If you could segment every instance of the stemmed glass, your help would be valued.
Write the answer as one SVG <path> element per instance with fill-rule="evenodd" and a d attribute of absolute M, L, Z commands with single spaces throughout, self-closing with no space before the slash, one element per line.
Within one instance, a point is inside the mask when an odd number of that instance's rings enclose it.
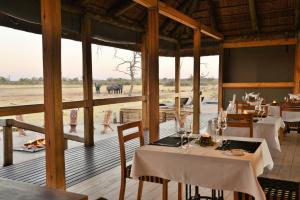
<path fill-rule="evenodd" d="M 220 133 L 220 127 L 218 121 L 218 119 L 213 119 L 211 123 L 211 130 L 212 130 L 214 134 L 213 138 L 214 142 L 218 143 L 218 137 Z"/>
<path fill-rule="evenodd" d="M 181 140 L 181 144 L 180 148 L 183 149 L 185 149 L 185 146 L 183 144 L 183 140 L 185 135 L 185 131 L 184 124 L 178 123 L 177 129 L 177 133 L 180 135 Z"/>
<path fill-rule="evenodd" d="M 261 106 L 260 105 L 259 110 L 261 113 L 260 117 L 262 118 L 259 120 L 262 120 L 264 113 L 265 115 L 265 110 L 263 106 Z"/>
<path fill-rule="evenodd" d="M 227 127 L 227 118 L 226 117 L 222 117 L 222 119 L 219 119 L 218 124 L 218 125 L 222 131 L 221 131 L 220 135 L 221 133 L 221 144 L 225 143 L 224 142 L 224 132 Z"/>
<path fill-rule="evenodd" d="M 192 123 L 185 123 L 185 132 L 187 136 L 188 142 L 188 147 L 191 147 L 192 145 L 190 141 L 190 139 L 193 135 L 192 130 Z"/>

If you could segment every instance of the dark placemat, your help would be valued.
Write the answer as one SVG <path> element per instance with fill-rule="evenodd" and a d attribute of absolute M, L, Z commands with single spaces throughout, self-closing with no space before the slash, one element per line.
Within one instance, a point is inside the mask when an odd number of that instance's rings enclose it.
<path fill-rule="evenodd" d="M 181 146 L 181 138 L 179 137 L 169 136 L 164 138 L 163 138 L 155 142 L 151 143 L 151 145 L 164 146 L 173 147 L 177 147 Z M 187 138 L 183 138 L 183 144 L 186 144 L 188 142 Z"/>
<path fill-rule="evenodd" d="M 260 146 L 261 142 L 252 142 L 246 141 L 230 140 L 226 140 L 221 147 L 217 147 L 216 150 L 222 150 L 224 151 L 234 149 L 242 149 L 250 153 L 254 153 L 257 149 Z"/>

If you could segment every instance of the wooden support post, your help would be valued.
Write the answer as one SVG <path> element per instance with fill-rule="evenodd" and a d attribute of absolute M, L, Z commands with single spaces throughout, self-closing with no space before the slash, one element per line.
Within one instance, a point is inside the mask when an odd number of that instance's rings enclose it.
<path fill-rule="evenodd" d="M 148 74 L 149 70 L 148 55 L 147 42 L 147 38 L 146 34 L 142 37 L 141 56 L 142 75 L 142 96 L 147 98 L 145 98 L 143 99 L 142 106 L 142 118 L 144 130 L 149 128 L 148 109 Z"/>
<path fill-rule="evenodd" d="M 194 71 L 193 90 L 193 133 L 195 134 L 199 134 L 200 124 L 200 55 L 201 37 L 201 33 L 199 29 L 195 29 L 194 32 L 194 51 L 193 49 L 194 57 Z"/>
<path fill-rule="evenodd" d="M 296 42 L 295 53 L 295 62 L 294 79 L 295 84 L 294 87 L 294 93 L 296 94 L 300 93 L 300 32 L 298 32 L 297 43 Z"/>
<path fill-rule="evenodd" d="M 181 69 L 180 62 L 180 48 L 178 43 L 177 45 L 175 59 L 175 93 L 179 93 L 179 95 L 175 97 L 175 103 L 176 111 L 179 115 L 180 113 L 180 96 L 181 98 L 180 93 L 181 89 L 180 88 L 181 83 L 180 80 L 180 67 Z"/>
<path fill-rule="evenodd" d="M 10 125 L 3 127 L 3 160 L 3 166 L 8 166 L 13 164 L 13 143 L 12 130 L 12 126 L 8 126 Z"/>
<path fill-rule="evenodd" d="M 219 109 L 223 108 L 223 75 L 224 59 L 224 51 L 223 44 L 220 44 L 219 49 L 219 73 L 218 90 L 218 110 L 221 110 Z"/>
<path fill-rule="evenodd" d="M 91 21 L 89 17 L 85 15 L 82 20 L 81 29 L 82 44 L 83 76 L 83 88 L 85 105 L 84 108 L 84 132 L 85 146 L 93 146 L 94 144 L 94 127 L 93 104 L 93 89 L 92 66 L 92 61 L 91 38 Z"/>
<path fill-rule="evenodd" d="M 41 14 L 42 30 L 43 52 L 44 89 L 44 99 L 45 121 L 46 157 L 46 183 L 49 188 L 65 189 L 65 170 L 64 147 L 63 122 L 62 103 L 62 92 L 61 69 L 61 0 L 41 0 Z"/>
<path fill-rule="evenodd" d="M 153 142 L 159 139 L 159 64 L 158 59 L 159 39 L 158 35 L 159 31 L 159 27 L 158 8 L 156 7 L 148 8 L 148 23 L 147 38 L 148 54 L 148 58 L 149 68 L 148 77 L 147 75 L 148 83 L 148 108 L 149 130 L 149 134 L 150 142 Z"/>

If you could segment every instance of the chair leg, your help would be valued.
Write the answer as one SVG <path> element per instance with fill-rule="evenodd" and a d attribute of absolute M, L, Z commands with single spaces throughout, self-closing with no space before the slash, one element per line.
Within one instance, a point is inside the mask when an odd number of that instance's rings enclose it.
<path fill-rule="evenodd" d="M 178 183 L 178 200 L 182 200 L 182 184 L 180 183 Z"/>
<path fill-rule="evenodd" d="M 141 200 L 142 197 L 143 185 L 144 182 L 141 180 L 139 180 L 138 192 L 137 196 L 137 200 Z"/>
<path fill-rule="evenodd" d="M 168 182 L 169 181 L 165 180 L 163 182 L 163 200 L 168 200 Z"/>
<path fill-rule="evenodd" d="M 126 182 L 126 178 L 122 178 L 121 181 L 120 191 L 119 196 L 119 200 L 124 200 L 125 198 L 125 194 Z"/>

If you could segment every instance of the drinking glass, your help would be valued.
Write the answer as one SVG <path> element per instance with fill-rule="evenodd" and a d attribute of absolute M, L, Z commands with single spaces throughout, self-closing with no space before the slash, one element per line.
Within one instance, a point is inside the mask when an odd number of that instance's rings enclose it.
<path fill-rule="evenodd" d="M 227 118 L 225 117 L 221 119 L 220 118 L 218 125 L 220 127 L 221 131 L 220 135 L 221 133 L 221 144 L 225 143 L 224 142 L 224 132 L 227 127 Z"/>
<path fill-rule="evenodd" d="M 263 116 L 265 113 L 265 108 L 262 106 L 261 105 L 259 110 L 261 113 L 260 117 L 261 119 L 259 120 L 262 120 Z"/>
<path fill-rule="evenodd" d="M 218 139 L 218 137 L 220 133 L 220 128 L 218 123 L 218 119 L 213 119 L 211 123 L 211 128 L 213 135 L 213 141 L 217 143 L 219 142 Z"/>
<path fill-rule="evenodd" d="M 184 126 L 182 126 L 178 123 L 179 124 L 177 128 L 178 132 L 177 130 L 177 134 L 180 136 L 181 140 L 181 144 L 180 147 L 181 149 L 185 149 L 185 146 L 183 145 L 183 141 L 185 134 L 185 130 Z"/>
<path fill-rule="evenodd" d="M 191 147 L 192 145 L 190 141 L 190 139 L 193 135 L 192 130 L 192 123 L 185 123 L 185 131 L 188 141 L 188 147 Z"/>

